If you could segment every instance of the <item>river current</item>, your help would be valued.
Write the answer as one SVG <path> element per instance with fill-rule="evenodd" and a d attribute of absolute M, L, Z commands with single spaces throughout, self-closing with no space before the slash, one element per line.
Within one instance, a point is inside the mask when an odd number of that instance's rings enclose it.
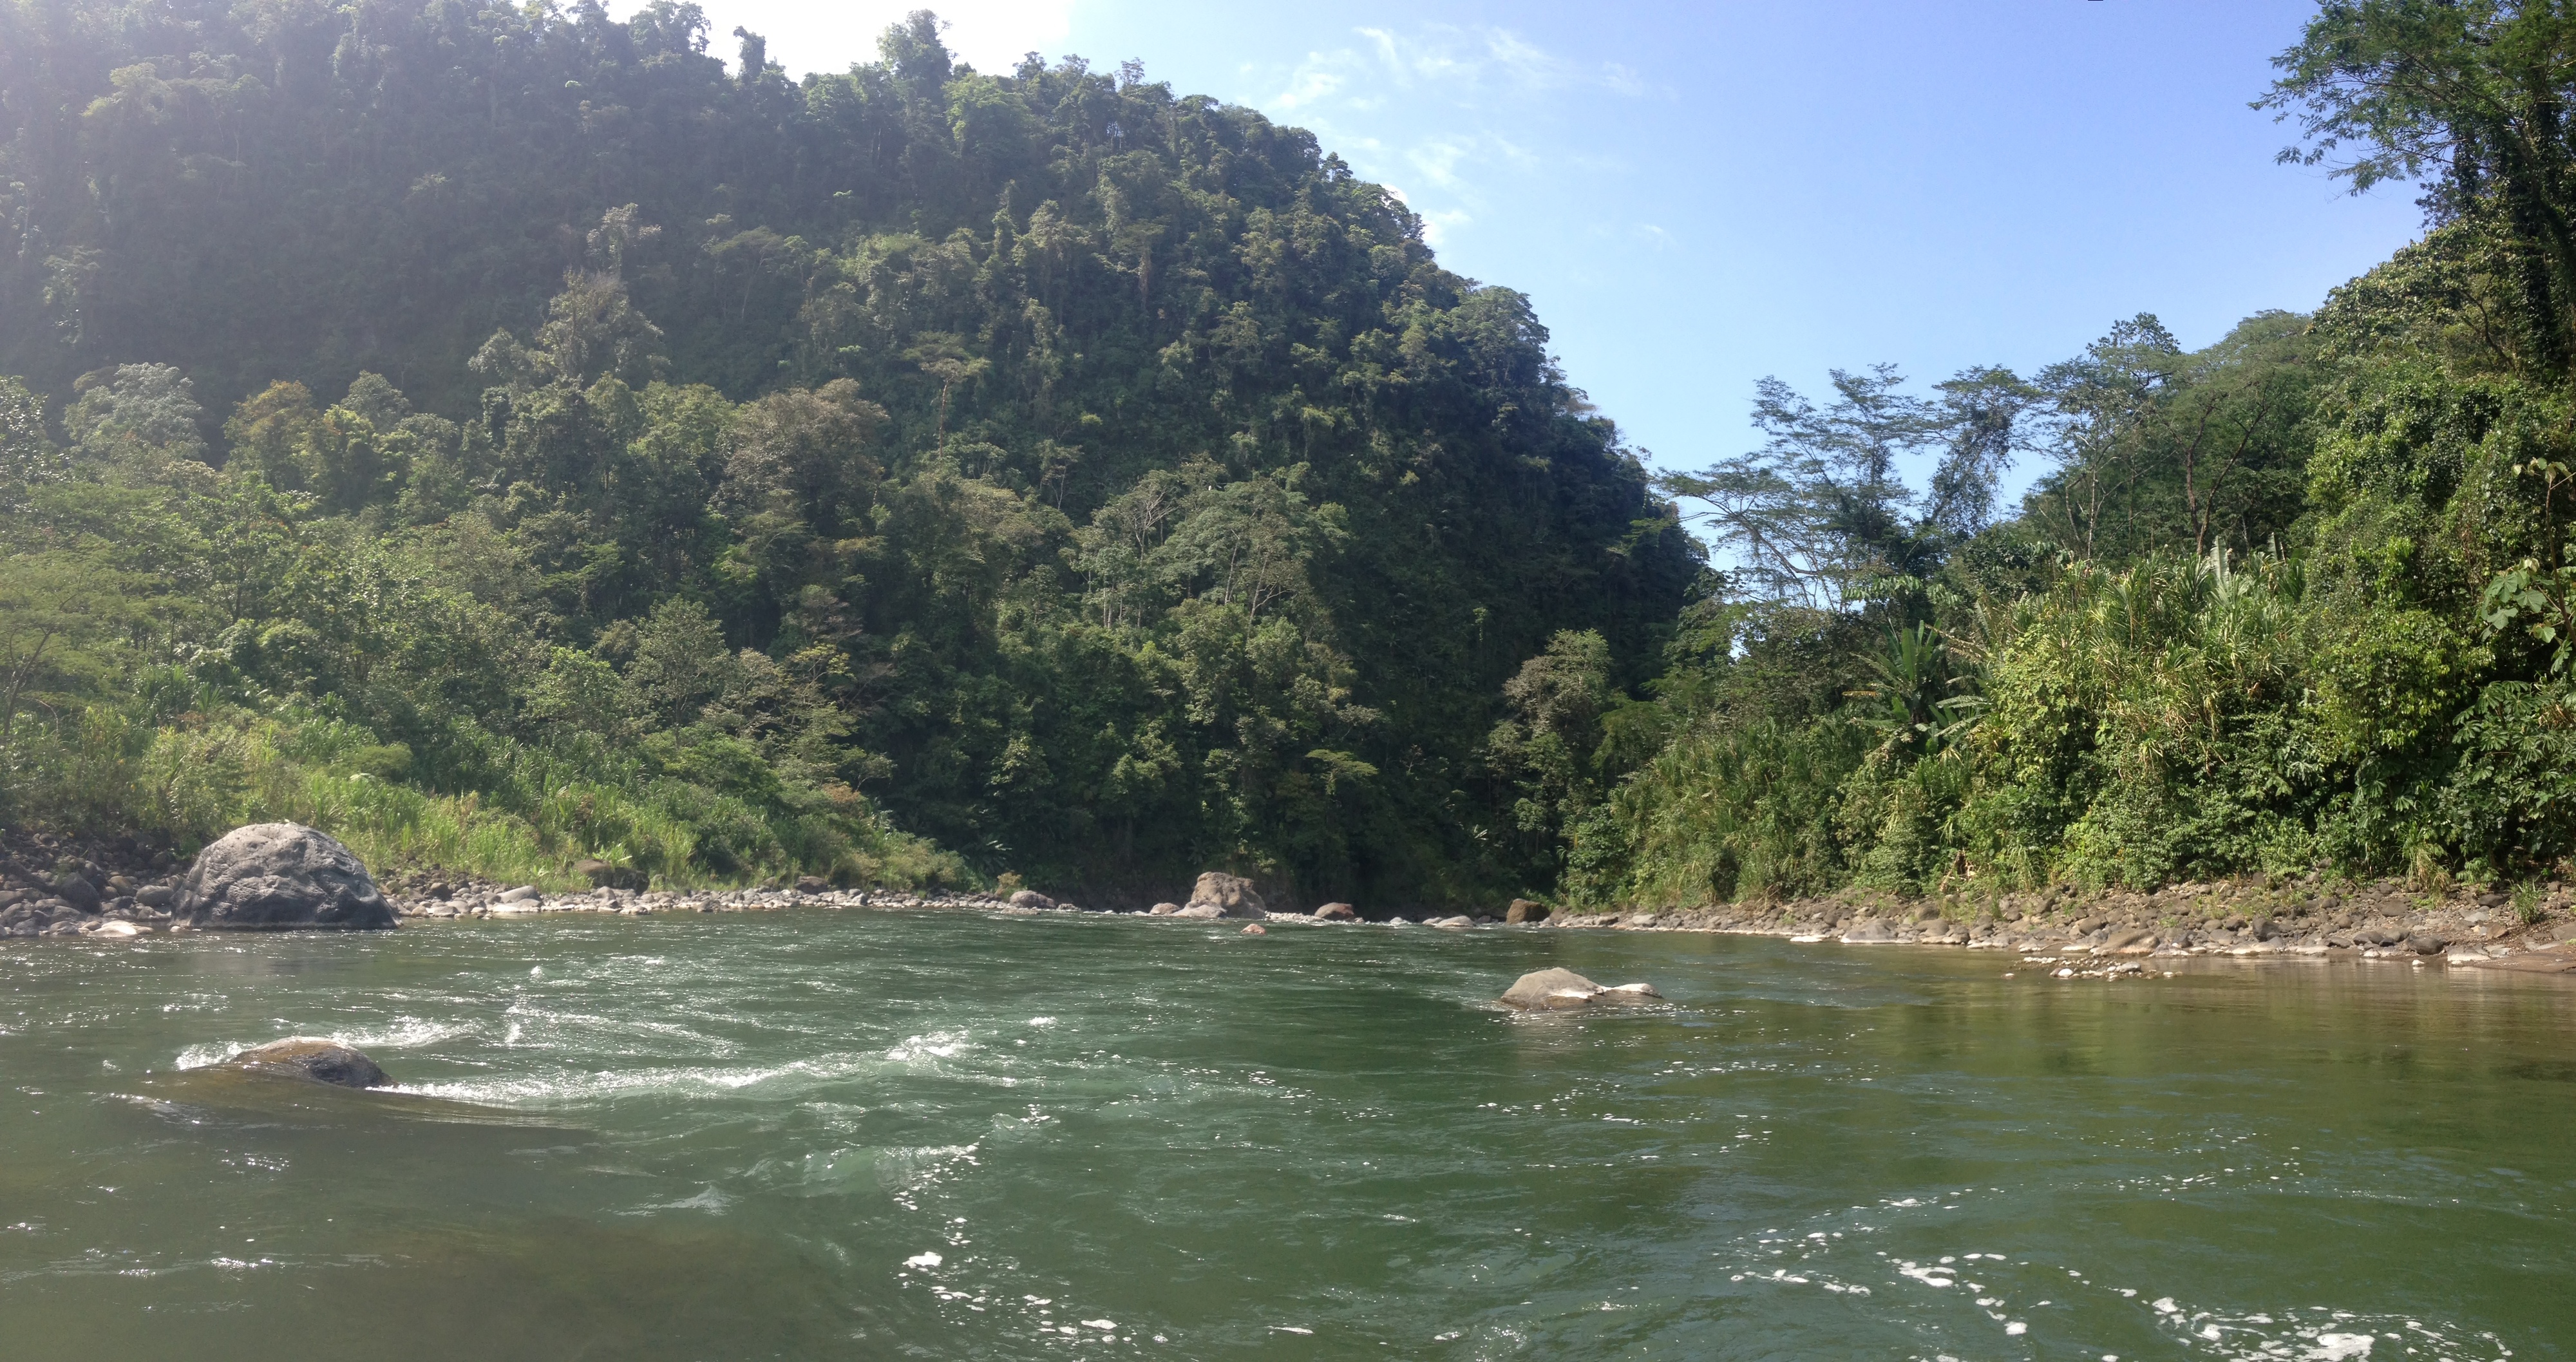
<path fill-rule="evenodd" d="M 1280 926 L 1255 939 L 1224 925 L 1113 917 L 857 912 L 455 923 L 375 936 L 172 937 L 0 947 L 0 1355 L 37 1359 L 957 1358 L 2488 1359 L 2576 1356 L 2576 990 L 2549 978 L 2361 964 L 2205 962 L 2170 980 L 2059 980 L 1995 954 L 1693 935 Z M 215 1063 L 237 1048 L 292 1034 L 334 1036 L 369 1051 L 401 1087 L 368 1094 L 237 1075 Z M 1662 989 L 1663 1005 L 1591 1015 L 1516 1016 L 1489 1003 L 1518 973 L 1550 965 Z"/>

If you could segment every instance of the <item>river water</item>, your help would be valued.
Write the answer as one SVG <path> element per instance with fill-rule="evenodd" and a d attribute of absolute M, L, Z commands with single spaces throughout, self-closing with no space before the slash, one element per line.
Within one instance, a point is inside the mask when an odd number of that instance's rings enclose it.
<path fill-rule="evenodd" d="M 2176 979 L 2064 982 L 1985 953 L 1667 934 L 1279 927 L 1256 939 L 1225 926 L 1123 918 L 867 912 L 459 923 L 376 936 L 170 937 L 125 944 L 37 941 L 0 948 L 0 1356 L 36 1359 L 513 1358 L 2026 1358 L 2559 1359 L 2576 1350 L 2576 991 L 2553 979 L 2362 964 L 2209 962 Z M 359 1094 L 208 1068 L 233 1048 L 292 1034 L 332 1035 L 367 1049 L 402 1090 Z M 1665 1005 L 1604 1015 L 1516 1017 L 1487 1005 L 1519 972 L 1552 964 L 1662 988 Z"/>

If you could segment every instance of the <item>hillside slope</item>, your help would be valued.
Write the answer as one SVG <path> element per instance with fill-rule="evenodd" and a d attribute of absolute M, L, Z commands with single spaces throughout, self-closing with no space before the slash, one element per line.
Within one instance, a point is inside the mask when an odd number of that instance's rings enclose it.
<path fill-rule="evenodd" d="M 21 440 L 17 541 L 52 556 L 24 568 L 166 589 L 79 620 L 80 646 L 31 662 L 13 759 L 21 817 L 59 816 L 85 738 L 72 706 L 121 715 L 133 763 L 209 722 L 347 728 L 309 760 L 343 776 L 363 750 L 396 786 L 510 811 L 532 856 L 622 855 L 654 874 L 883 873 L 864 836 L 794 831 L 838 818 L 929 838 L 979 873 L 1144 890 L 1218 861 L 1271 874 L 1301 893 L 1452 900 L 1552 873 L 1506 837 L 1515 793 L 1480 760 L 1509 675 L 1563 631 L 1594 631 L 1624 685 L 1649 675 L 1701 559 L 1636 460 L 1554 368 L 1526 298 L 1443 271 L 1400 202 L 1261 115 L 1072 62 L 987 75 L 954 62 L 925 15 L 887 34 L 880 63 L 791 84 L 750 40 L 728 74 L 693 7 L 659 3 L 633 18 L 431 0 L 350 6 L 15 2 L 0 9 L 8 136 L 0 171 L 16 251 L 0 272 L 0 364 L 51 403 Z M 104 787 L 77 797 L 181 837 L 241 799 L 191 813 Z M 554 809 L 571 787 L 566 771 L 635 807 L 622 821 Z M 172 669 L 156 689 L 120 686 L 148 665 Z"/>

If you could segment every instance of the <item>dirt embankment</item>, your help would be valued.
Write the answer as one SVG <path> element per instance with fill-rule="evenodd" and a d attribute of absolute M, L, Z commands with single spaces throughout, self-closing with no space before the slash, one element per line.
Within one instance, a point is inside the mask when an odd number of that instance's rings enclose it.
<path fill-rule="evenodd" d="M 2516 895 L 2461 887 L 2429 892 L 2392 880 L 2354 881 L 2302 878 L 2176 884 L 2149 894 L 2118 891 L 2089 895 L 2059 889 L 1981 897 L 1958 895 L 1913 900 L 1863 891 L 1782 903 L 1555 915 L 1549 927 L 1744 932 L 1863 944 L 1908 943 L 2058 955 L 2130 956 L 2324 954 L 2341 951 L 2553 972 L 2576 969 L 2576 951 L 2559 952 L 2561 942 L 2576 936 L 2576 894 L 2556 881 Z"/>

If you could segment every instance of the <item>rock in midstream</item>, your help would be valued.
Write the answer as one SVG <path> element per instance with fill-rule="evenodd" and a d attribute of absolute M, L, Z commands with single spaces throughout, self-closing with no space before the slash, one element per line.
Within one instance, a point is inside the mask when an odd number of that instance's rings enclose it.
<path fill-rule="evenodd" d="M 241 1052 L 231 1060 L 234 1065 L 256 1071 L 289 1075 L 358 1090 L 382 1086 L 390 1082 L 386 1073 L 362 1052 L 326 1039 L 307 1037 L 293 1037 L 264 1044 Z"/>
<path fill-rule="evenodd" d="M 1523 974 L 1498 1000 L 1503 1005 L 1525 1011 L 1553 1011 L 1577 1009 L 1604 1003 L 1633 1003 L 1662 997 L 1651 984 L 1639 983 L 1606 988 L 1572 971 L 1558 967 Z"/>

